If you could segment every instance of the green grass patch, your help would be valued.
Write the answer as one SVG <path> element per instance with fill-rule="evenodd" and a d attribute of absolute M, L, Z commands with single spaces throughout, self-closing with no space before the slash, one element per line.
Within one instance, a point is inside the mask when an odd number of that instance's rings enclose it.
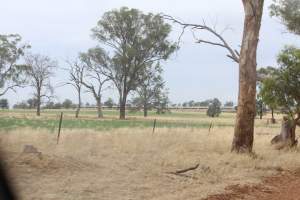
<path fill-rule="evenodd" d="M 64 119 L 62 125 L 63 128 L 72 129 L 85 129 L 106 130 L 120 128 L 149 128 L 153 127 L 153 120 L 136 120 L 132 119 L 128 120 L 97 120 L 75 119 Z M 39 128 L 44 128 L 52 130 L 52 131 L 58 127 L 58 120 L 50 119 L 25 119 L 11 117 L 9 118 L 0 118 L 0 125 L 2 129 L 11 129 L 24 127 Z M 157 120 L 156 127 L 161 128 L 161 127 L 172 128 L 208 128 L 210 125 L 210 123 L 204 122 L 192 122 L 170 121 L 163 121 Z M 217 127 L 227 127 L 233 126 L 233 124 L 225 123 L 215 123 L 214 126 Z"/>
<path fill-rule="evenodd" d="M 173 111 L 169 113 L 159 114 L 157 114 L 154 110 L 150 110 L 148 113 L 149 118 L 150 117 L 157 117 L 155 116 L 162 118 L 166 117 L 183 118 L 207 118 L 206 112 L 202 111 L 195 111 L 191 112 L 187 111 Z M 49 109 L 47 110 L 43 110 L 41 111 L 41 115 L 59 115 L 62 111 L 65 114 L 71 115 L 75 115 L 75 110 L 73 109 Z M 36 111 L 37 110 L 31 109 L 13 109 L 11 110 L 0 110 L 0 113 L 7 113 L 26 114 L 35 115 Z M 83 109 L 79 112 L 81 116 L 97 116 L 97 111 L 94 109 Z M 103 115 L 111 117 L 112 116 L 119 116 L 119 111 L 117 110 L 103 110 Z M 126 111 L 126 116 L 132 117 L 136 116 L 137 117 L 143 116 L 143 112 L 139 111 L 135 112 Z M 232 118 L 236 115 L 233 113 L 220 113 L 222 114 L 218 117 L 221 118 Z"/>

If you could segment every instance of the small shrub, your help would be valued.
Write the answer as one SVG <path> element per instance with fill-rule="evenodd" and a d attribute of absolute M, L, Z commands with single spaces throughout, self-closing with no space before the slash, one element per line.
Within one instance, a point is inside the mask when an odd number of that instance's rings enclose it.
<path fill-rule="evenodd" d="M 207 112 L 207 115 L 210 117 L 218 117 L 220 115 L 221 111 L 221 105 L 222 105 L 220 101 L 216 98 L 214 99 L 213 99 L 209 105 Z"/>

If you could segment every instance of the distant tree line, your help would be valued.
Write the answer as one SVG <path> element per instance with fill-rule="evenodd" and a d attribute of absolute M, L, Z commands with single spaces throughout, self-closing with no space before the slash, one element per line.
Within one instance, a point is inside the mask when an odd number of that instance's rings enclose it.
<path fill-rule="evenodd" d="M 172 107 L 207 107 L 216 99 L 219 101 L 220 101 L 220 100 L 216 98 L 215 98 L 213 99 L 209 99 L 202 101 L 196 101 L 192 100 L 185 102 L 177 104 L 172 104 Z M 233 101 L 226 101 L 223 105 L 225 107 L 234 107 L 234 105 Z M 220 106 L 222 106 L 222 102 L 221 104 Z"/>
<path fill-rule="evenodd" d="M 139 10 L 124 7 L 109 11 L 105 13 L 92 30 L 92 36 L 98 43 L 96 46 L 89 49 L 85 52 L 79 52 L 78 57 L 74 60 L 67 60 L 65 69 L 69 74 L 68 80 L 63 80 L 61 87 L 65 85 L 71 85 L 76 91 L 77 97 L 75 117 L 78 117 L 82 103 L 82 92 L 87 91 L 93 96 L 96 104 L 98 118 L 103 118 L 102 105 L 103 107 L 103 90 L 115 88 L 119 94 L 118 103 L 120 112 L 119 118 L 125 120 L 126 108 L 130 101 L 128 96 L 133 96 L 132 102 L 138 106 L 142 105 L 146 118 L 148 109 L 156 108 L 158 113 L 163 113 L 169 102 L 167 95 L 169 94 L 162 76 L 163 71 L 162 66 L 162 62 L 167 60 L 178 48 L 178 44 L 169 40 L 169 35 L 171 31 L 171 26 L 164 21 L 163 17 L 158 14 L 149 13 L 145 14 Z M 16 88 L 31 87 L 33 91 L 33 97 L 26 101 L 21 102 L 13 106 L 15 108 L 35 108 L 37 116 L 40 116 L 42 108 L 74 108 L 75 104 L 65 100 L 63 103 L 53 102 L 54 92 L 55 88 L 51 81 L 59 67 L 57 61 L 45 55 L 29 53 L 30 45 L 23 44 L 21 36 L 16 34 L 10 35 L 0 35 L 0 96 L 2 96 L 11 90 L 15 91 Z M 106 104 L 112 107 L 114 104 L 111 99 Z"/>
<path fill-rule="evenodd" d="M 73 102 L 69 99 L 65 99 L 63 102 L 59 102 L 49 101 L 42 106 L 43 109 L 63 109 L 61 108 L 68 109 L 73 109 L 77 108 L 77 104 Z M 37 100 L 35 99 L 29 98 L 31 99 L 14 104 L 13 107 L 15 109 L 36 109 L 37 105 Z M 115 103 L 112 98 L 108 98 L 102 105 L 108 108 L 112 108 L 116 106 L 118 106 L 119 105 Z M 8 100 L 6 99 L 0 99 L 0 108 L 4 109 L 8 109 L 9 107 Z M 91 104 L 87 102 L 85 105 L 82 106 L 89 108 L 90 107 L 96 107 L 96 105 L 95 104 Z"/>
<path fill-rule="evenodd" d="M 50 101 L 46 103 L 41 107 L 44 109 L 59 109 L 63 108 L 68 109 L 72 108 L 72 109 L 76 108 L 76 104 L 74 104 L 71 100 L 67 99 L 66 99 L 62 102 L 56 102 Z M 39 100 L 30 98 L 31 99 L 14 104 L 13 107 L 15 109 L 36 109 L 38 105 L 38 101 Z"/>

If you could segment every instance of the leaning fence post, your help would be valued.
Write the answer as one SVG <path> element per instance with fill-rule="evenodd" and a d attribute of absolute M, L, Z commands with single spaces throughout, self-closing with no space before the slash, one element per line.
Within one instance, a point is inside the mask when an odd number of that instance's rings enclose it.
<path fill-rule="evenodd" d="M 152 135 L 155 131 L 156 123 L 156 119 L 154 119 L 153 128 Z"/>
<path fill-rule="evenodd" d="M 63 112 L 61 112 L 59 123 L 59 126 L 57 138 L 57 145 L 59 142 L 60 135 L 62 122 L 63 116 Z"/>

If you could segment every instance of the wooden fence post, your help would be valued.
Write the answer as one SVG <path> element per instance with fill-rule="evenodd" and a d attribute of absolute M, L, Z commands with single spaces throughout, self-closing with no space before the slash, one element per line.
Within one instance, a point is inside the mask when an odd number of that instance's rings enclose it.
<path fill-rule="evenodd" d="M 153 124 L 153 128 L 152 135 L 155 131 L 156 123 L 156 119 L 155 119 Z"/>
<path fill-rule="evenodd" d="M 59 142 L 60 135 L 62 122 L 63 116 L 63 112 L 61 112 L 59 123 L 59 126 L 57 138 L 57 145 Z"/>

